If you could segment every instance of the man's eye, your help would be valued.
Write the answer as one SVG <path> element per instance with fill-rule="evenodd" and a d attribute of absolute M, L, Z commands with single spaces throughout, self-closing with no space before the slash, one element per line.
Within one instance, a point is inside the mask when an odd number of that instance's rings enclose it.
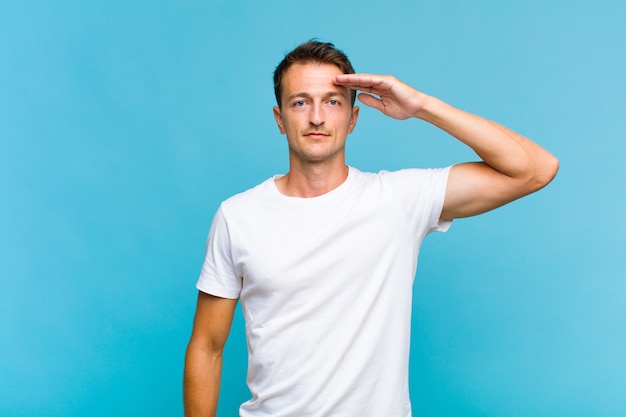
<path fill-rule="evenodd" d="M 299 100 L 299 101 L 294 102 L 294 106 L 299 107 L 300 107 L 304 106 L 305 102 L 303 100 Z"/>
<path fill-rule="evenodd" d="M 331 99 L 329 102 L 330 105 L 335 106 L 339 104 L 339 101 L 334 99 Z"/>

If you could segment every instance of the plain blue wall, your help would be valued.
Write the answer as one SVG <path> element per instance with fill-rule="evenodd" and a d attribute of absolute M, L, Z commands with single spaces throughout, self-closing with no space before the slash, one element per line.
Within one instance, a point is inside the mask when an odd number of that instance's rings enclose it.
<path fill-rule="evenodd" d="M 182 364 L 195 306 L 195 284 L 211 219 L 220 201 L 287 168 L 287 149 L 272 120 L 272 71 L 287 50 L 312 37 L 333 42 L 348 53 L 358 72 L 391 73 L 421 90 L 516 129 L 553 151 L 561 161 L 560 175 L 547 189 L 482 217 L 457 221 L 449 233 L 429 237 L 423 246 L 415 287 L 411 387 L 415 416 L 625 416 L 626 328 L 625 206 L 626 56 L 626 3 L 615 1 L 399 1 L 381 2 L 101 1 L 0 1 L 0 416 L 91 416 L 182 415 L 181 394 Z M 442 166 L 475 158 L 469 150 L 422 122 L 392 120 L 364 107 L 348 146 L 348 163 L 365 170 Z M 245 343 L 241 316 L 237 317 L 227 349 L 220 417 L 233 416 L 248 394 L 245 385 Z"/>

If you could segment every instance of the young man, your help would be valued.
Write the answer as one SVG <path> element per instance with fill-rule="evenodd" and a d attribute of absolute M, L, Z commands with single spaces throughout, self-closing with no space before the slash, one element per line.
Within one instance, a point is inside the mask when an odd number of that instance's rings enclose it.
<path fill-rule="evenodd" d="M 446 231 L 453 219 L 483 213 L 542 188 L 553 179 L 559 162 L 543 148 L 507 128 L 455 108 L 388 76 L 355 74 L 346 56 L 331 44 L 310 41 L 290 52 L 276 69 L 274 80 L 277 99 L 274 115 L 280 132 L 288 138 L 290 167 L 288 174 L 275 176 L 256 187 L 224 201 L 215 216 L 209 236 L 206 257 L 197 286 L 200 291 L 194 325 L 185 363 L 184 394 L 186 416 L 215 416 L 219 391 L 223 348 L 230 329 L 236 304 L 240 299 L 245 319 L 249 355 L 248 384 L 253 397 L 240 407 L 240 416 L 312 416 L 405 417 L 411 415 L 408 385 L 408 370 L 412 287 L 420 244 L 429 231 Z M 359 101 L 397 119 L 419 118 L 435 125 L 474 150 L 483 162 L 459 164 L 445 169 L 410 169 L 393 172 L 365 173 L 345 165 L 345 140 L 357 123 L 360 108 L 354 106 L 355 90 L 360 90 Z"/>

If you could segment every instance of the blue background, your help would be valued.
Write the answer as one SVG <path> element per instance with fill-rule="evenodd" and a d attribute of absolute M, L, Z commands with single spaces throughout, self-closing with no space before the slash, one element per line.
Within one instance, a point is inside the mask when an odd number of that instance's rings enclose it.
<path fill-rule="evenodd" d="M 624 416 L 626 411 L 626 291 L 624 193 L 626 65 L 626 3 L 615 1 L 390 1 L 386 2 L 214 1 L 27 1 L 0 1 L 0 416 L 91 416 L 182 415 L 181 386 L 183 360 L 195 306 L 195 285 L 212 216 L 220 201 L 287 169 L 287 148 L 273 121 L 272 71 L 287 50 L 314 36 L 346 50 L 358 72 L 390 73 L 423 91 L 510 127 L 544 145 L 561 160 L 561 169 L 555 181 L 539 193 L 483 216 L 457 221 L 449 233 L 429 236 L 422 249 L 415 287 L 411 372 L 411 392 L 415 416 Z M 348 163 L 364 170 L 442 166 L 476 158 L 469 150 L 422 121 L 393 121 L 363 105 L 358 126 L 348 143 Z M 220 416 L 235 416 L 238 404 L 246 399 L 244 323 L 238 314 L 226 350 Z"/>

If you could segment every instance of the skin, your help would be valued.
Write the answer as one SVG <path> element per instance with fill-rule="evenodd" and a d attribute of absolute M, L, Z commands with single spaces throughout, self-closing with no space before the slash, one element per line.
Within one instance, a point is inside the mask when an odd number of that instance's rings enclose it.
<path fill-rule="evenodd" d="M 183 391 L 185 416 L 216 416 L 221 376 L 223 350 L 231 327 L 237 300 L 217 297 L 199 291 L 192 333 L 188 346 L 185 361 Z"/>
<path fill-rule="evenodd" d="M 283 80 L 283 95 L 280 108 L 274 107 L 274 116 L 280 132 L 286 135 L 289 146 L 290 172 L 276 181 L 277 188 L 285 195 L 299 197 L 315 197 L 331 191 L 345 181 L 348 171 L 345 161 L 345 144 L 347 136 L 354 130 L 358 117 L 359 108 L 350 106 L 349 89 L 362 91 L 357 97 L 363 104 L 377 109 L 388 116 L 400 120 L 415 118 L 431 123 L 474 150 L 483 161 L 454 165 L 450 172 L 441 218 L 448 220 L 480 214 L 536 191 L 548 184 L 555 176 L 559 165 L 557 159 L 544 149 L 526 138 L 498 124 L 455 108 L 436 98 L 425 94 L 391 76 L 364 74 L 342 74 L 336 66 L 325 64 L 295 64 L 285 72 Z M 228 300 L 200 293 L 193 330 L 186 357 L 184 385 L 185 416 L 215 416 L 219 391 L 223 348 L 229 332 L 237 300 Z"/>
<path fill-rule="evenodd" d="M 351 105 L 349 88 L 335 84 L 332 80 L 342 73 L 338 67 L 328 64 L 294 64 L 284 73 L 281 106 L 274 107 L 274 116 L 280 132 L 286 135 L 289 148 L 290 172 L 276 181 L 277 188 L 285 195 L 297 197 L 315 197 L 334 189 L 346 179 L 348 171 L 345 161 L 345 145 L 347 137 L 354 130 L 358 118 L 359 108 Z"/>
<path fill-rule="evenodd" d="M 474 150 L 483 162 L 458 164 L 451 169 L 441 219 L 451 219 L 472 216 L 488 211 L 536 191 L 548 184 L 556 175 L 559 165 L 556 158 L 540 146 L 515 132 L 491 121 L 455 108 L 436 98 L 420 92 L 391 76 L 361 74 L 359 75 L 339 75 L 333 80 L 336 84 L 363 91 L 358 97 L 361 102 L 379 110 L 388 116 L 397 119 L 417 118 L 428 122 L 445 131 Z"/>

